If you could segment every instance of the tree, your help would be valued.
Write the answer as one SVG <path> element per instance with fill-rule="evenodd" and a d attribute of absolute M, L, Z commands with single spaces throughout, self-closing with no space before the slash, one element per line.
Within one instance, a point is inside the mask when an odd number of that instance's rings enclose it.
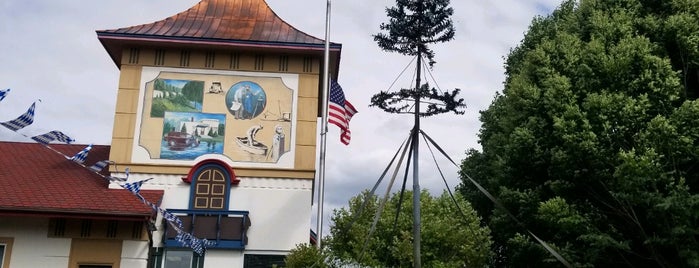
<path fill-rule="evenodd" d="M 329 250 L 337 258 L 349 263 L 357 263 L 374 267 L 410 267 L 413 261 L 412 252 L 411 215 L 412 205 L 404 200 L 411 200 L 412 192 L 406 191 L 397 221 L 394 221 L 401 194 L 395 193 L 390 197 L 372 235 L 367 237 L 379 204 L 378 196 L 371 196 L 366 191 L 350 199 L 348 207 L 333 211 L 332 222 L 329 238 L 325 240 Z M 484 267 L 490 255 L 490 233 L 488 228 L 479 226 L 480 220 L 468 203 L 459 195 L 454 196 L 464 215 L 460 214 L 459 210 L 447 192 L 434 198 L 427 191 L 423 191 L 420 197 L 422 209 L 422 261 L 426 267 Z M 364 209 L 359 211 L 367 197 L 368 201 Z"/>
<path fill-rule="evenodd" d="M 188 81 L 183 87 L 181 91 L 182 94 L 187 100 L 192 101 L 201 102 L 203 98 L 203 95 L 204 81 Z"/>
<path fill-rule="evenodd" d="M 292 268 L 315 267 L 322 268 L 326 268 L 331 267 L 325 263 L 325 259 L 327 258 L 326 254 L 316 247 L 309 244 L 300 244 L 295 247 L 297 248 L 292 249 L 285 259 L 285 263 L 287 267 Z"/>
<path fill-rule="evenodd" d="M 582 0 L 565 2 L 549 16 L 535 18 L 521 43 L 509 53 L 505 65 L 506 81 L 502 92 L 481 115 L 482 127 L 478 136 L 483 150 L 469 150 L 461 168 L 463 182 L 458 188 L 473 204 L 493 233 L 494 265 L 517 266 L 523 263 L 535 267 L 559 267 L 551 255 L 526 233 L 530 230 L 549 243 L 568 260 L 581 267 L 678 267 L 699 266 L 699 152 L 699 111 L 697 73 L 699 62 L 699 6 L 696 1 Z M 496 197 L 524 226 L 519 225 L 502 210 L 496 207 L 466 179 L 467 175 L 477 180 Z"/>

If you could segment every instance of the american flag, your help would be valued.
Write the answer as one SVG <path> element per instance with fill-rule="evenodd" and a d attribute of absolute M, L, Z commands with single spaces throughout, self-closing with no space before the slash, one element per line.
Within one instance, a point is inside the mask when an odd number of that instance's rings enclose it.
<path fill-rule="evenodd" d="M 349 123 L 352 117 L 357 111 L 350 102 L 346 100 L 342 89 L 336 81 L 332 81 L 329 92 L 328 115 L 328 122 L 338 126 L 342 132 L 340 136 L 340 139 L 343 144 L 348 145 L 351 138 L 351 133 L 349 127 Z"/>

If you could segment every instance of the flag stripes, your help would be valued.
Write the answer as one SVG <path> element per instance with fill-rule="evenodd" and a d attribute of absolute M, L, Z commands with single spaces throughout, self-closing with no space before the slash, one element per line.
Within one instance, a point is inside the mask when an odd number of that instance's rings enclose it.
<path fill-rule="evenodd" d="M 334 79 L 331 83 L 331 87 L 329 91 L 328 114 L 328 123 L 331 123 L 339 127 L 341 131 L 340 140 L 343 144 L 348 145 L 351 138 L 351 132 L 349 128 L 349 123 L 354 114 L 358 112 L 354 106 L 350 102 L 346 100 L 345 96 L 341 87 Z"/>

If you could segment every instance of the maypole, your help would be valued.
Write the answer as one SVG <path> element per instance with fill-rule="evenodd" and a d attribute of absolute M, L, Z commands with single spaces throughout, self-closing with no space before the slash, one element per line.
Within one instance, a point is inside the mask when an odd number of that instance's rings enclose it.
<path fill-rule="evenodd" d="M 420 207 L 420 199 L 421 193 L 419 182 L 419 166 L 418 162 L 419 154 L 420 112 L 420 101 L 419 87 L 421 80 L 421 58 L 419 48 L 418 50 L 416 77 L 416 85 L 414 97 L 415 104 L 414 115 L 414 126 L 412 134 L 413 136 L 413 176 L 413 228 L 414 244 L 413 248 L 414 258 L 414 267 L 419 268 L 421 265 L 421 245 L 421 239 L 420 230 L 421 226 Z"/>
<path fill-rule="evenodd" d="M 414 126 L 412 131 L 413 174 L 413 267 L 421 267 L 420 231 L 421 227 L 420 212 L 420 198 L 421 194 L 419 182 L 419 146 L 420 118 L 448 112 L 463 114 L 464 112 L 458 109 L 465 107 L 462 99 L 456 99 L 459 89 L 448 92 L 438 93 L 436 89 L 430 89 L 428 84 L 421 84 L 421 73 L 424 56 L 429 60 L 430 69 L 434 63 L 434 52 L 426 45 L 450 41 L 454 36 L 454 28 L 450 17 L 453 13 L 453 9 L 449 5 L 449 0 L 396 0 L 396 7 L 386 8 L 386 12 L 390 22 L 381 24 L 379 28 L 387 32 L 374 35 L 374 39 L 382 50 L 417 57 L 417 61 L 415 87 L 394 92 L 381 91 L 372 97 L 371 106 L 376 106 L 390 113 L 412 113 L 414 117 Z M 422 100 L 430 101 L 423 112 L 420 105 Z M 406 103 L 412 101 L 412 105 Z"/>

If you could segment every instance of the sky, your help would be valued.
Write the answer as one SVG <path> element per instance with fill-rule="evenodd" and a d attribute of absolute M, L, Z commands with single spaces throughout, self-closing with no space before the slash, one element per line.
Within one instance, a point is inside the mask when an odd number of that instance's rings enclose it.
<path fill-rule="evenodd" d="M 109 144 L 112 133 L 119 71 L 97 39 L 95 31 L 125 27 L 158 21 L 187 9 L 196 4 L 199 0 L 2 0 L 0 4 L 0 89 L 10 88 L 11 92 L 0 104 L 0 121 L 13 120 L 38 99 L 34 124 L 16 133 L 0 127 L 0 140 L 30 142 L 28 137 L 54 130 L 63 131 L 81 144 Z M 384 8 L 395 5 L 394 0 L 333 0 L 331 7 L 330 40 L 342 44 L 339 81 L 347 98 L 359 111 L 351 120 L 352 140 L 348 147 L 340 143 L 338 128 L 330 124 L 327 145 L 323 234 L 327 234 L 331 222 L 329 217 L 333 210 L 346 206 L 350 198 L 373 186 L 413 126 L 413 115 L 390 114 L 369 105 L 371 96 L 378 92 L 410 87 L 414 81 L 414 65 L 412 57 L 381 51 L 371 36 L 380 32 L 379 25 L 388 21 Z M 487 108 L 497 92 L 502 91 L 504 78 L 504 59 L 510 50 L 518 45 L 534 16 L 546 16 L 560 4 L 561 0 L 499 0 L 495 1 L 458 0 L 450 2 L 455 12 L 452 18 L 456 32 L 454 40 L 432 46 L 436 54 L 436 65 L 421 79 L 444 91 L 459 88 L 467 108 L 464 115 L 446 114 L 425 118 L 421 121 L 421 129 L 434 139 L 457 163 L 463 159 L 468 149 L 480 149 L 478 134 L 480 127 L 479 112 Z M 326 0 L 265 0 L 278 16 L 298 29 L 321 39 L 325 36 Z M 448 188 L 452 190 L 460 183 L 457 167 L 438 155 L 436 165 L 422 140 L 418 169 L 421 188 L 438 195 Z M 437 167 L 443 171 L 447 184 L 442 180 Z M 407 189 L 413 188 L 409 177 Z M 401 189 L 397 182 L 392 189 Z M 315 216 L 311 226 L 315 230 Z M 385 181 L 379 193 L 387 186 Z"/>

